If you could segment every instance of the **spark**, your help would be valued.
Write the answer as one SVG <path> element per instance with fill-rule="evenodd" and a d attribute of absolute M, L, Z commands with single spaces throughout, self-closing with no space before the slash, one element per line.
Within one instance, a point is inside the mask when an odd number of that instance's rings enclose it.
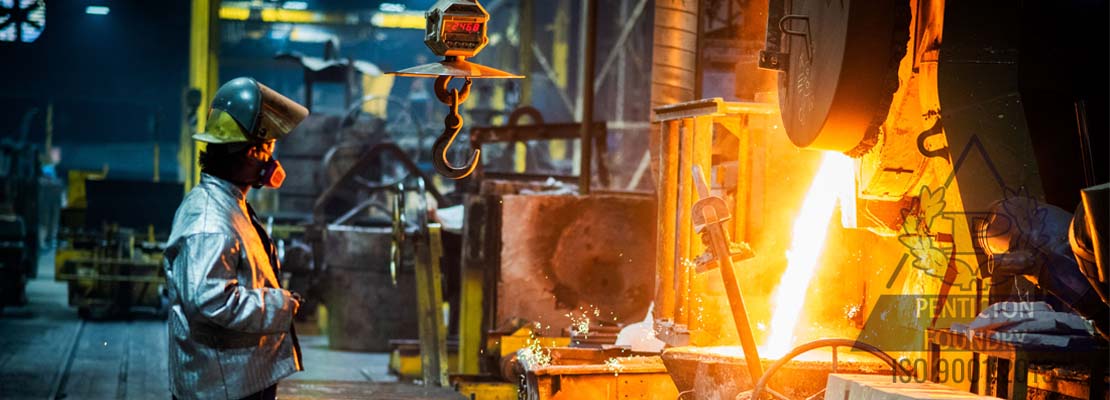
<path fill-rule="evenodd" d="M 518 351 L 518 358 L 528 371 L 536 368 L 551 365 L 552 359 L 551 350 L 542 346 L 539 339 L 531 332 L 525 346 Z"/>
<path fill-rule="evenodd" d="M 619 359 L 613 357 L 606 360 L 605 363 L 606 368 L 614 373 L 614 376 L 618 376 L 620 372 L 624 370 L 625 366 L 621 363 Z"/>

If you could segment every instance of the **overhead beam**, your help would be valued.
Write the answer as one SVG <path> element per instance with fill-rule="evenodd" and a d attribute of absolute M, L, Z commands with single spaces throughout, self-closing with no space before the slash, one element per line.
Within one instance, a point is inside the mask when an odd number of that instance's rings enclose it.
<path fill-rule="evenodd" d="M 575 108 L 567 93 L 558 85 L 559 77 L 547 59 L 537 45 L 533 42 L 531 47 L 534 56 L 547 77 L 552 82 L 556 89 L 556 92 L 568 110 L 574 112 Z"/>
<path fill-rule="evenodd" d="M 625 44 L 642 15 L 648 0 L 640 0 L 629 17 L 626 21 L 613 47 L 613 51 L 609 52 L 607 57 L 598 73 L 593 89 L 596 94 L 599 91 L 618 56 L 624 54 Z"/>

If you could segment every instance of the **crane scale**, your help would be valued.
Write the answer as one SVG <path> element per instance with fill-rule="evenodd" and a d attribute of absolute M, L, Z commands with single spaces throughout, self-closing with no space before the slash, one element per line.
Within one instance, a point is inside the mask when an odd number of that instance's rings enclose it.
<path fill-rule="evenodd" d="M 444 58 L 442 61 L 421 65 L 390 73 L 397 76 L 427 78 L 436 78 L 434 89 L 437 99 L 450 107 L 450 112 L 445 119 L 444 131 L 435 142 L 433 148 L 433 165 L 438 173 L 450 179 L 461 179 L 471 174 L 479 162 L 481 149 L 475 149 L 468 164 L 464 166 L 454 166 L 447 158 L 447 152 L 463 126 L 463 120 L 458 111 L 459 105 L 467 99 L 473 79 L 509 78 L 519 80 L 522 76 L 466 61 L 467 58 L 476 56 L 488 44 L 487 27 L 490 16 L 477 0 L 439 0 L 425 13 L 426 21 L 425 45 L 435 54 Z M 453 78 L 464 78 L 465 82 L 461 88 L 449 88 L 449 84 Z"/>

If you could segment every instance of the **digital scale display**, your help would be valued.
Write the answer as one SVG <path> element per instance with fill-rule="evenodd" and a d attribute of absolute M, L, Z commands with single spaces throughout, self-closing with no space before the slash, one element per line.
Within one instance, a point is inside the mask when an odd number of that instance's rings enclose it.
<path fill-rule="evenodd" d="M 474 0 L 439 0 L 425 15 L 427 23 L 426 28 L 425 42 L 435 54 L 448 57 L 471 57 L 476 55 L 488 44 L 487 29 L 486 25 L 489 20 L 489 14 Z"/>
<path fill-rule="evenodd" d="M 483 24 L 479 22 L 453 21 L 445 21 L 444 26 L 444 33 L 453 34 L 477 34 L 481 32 L 482 26 Z"/>
<path fill-rule="evenodd" d="M 455 17 L 447 16 L 442 23 L 442 38 L 443 42 L 449 50 L 451 55 L 471 56 L 481 47 L 484 45 L 485 40 L 484 33 L 484 22 L 476 18 L 467 16 L 459 17 Z"/>

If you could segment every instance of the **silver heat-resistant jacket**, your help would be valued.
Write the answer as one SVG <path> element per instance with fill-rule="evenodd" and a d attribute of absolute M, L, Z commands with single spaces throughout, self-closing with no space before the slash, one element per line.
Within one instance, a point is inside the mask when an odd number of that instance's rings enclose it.
<path fill-rule="evenodd" d="M 244 192 L 232 183 L 203 173 L 199 184 L 188 193 L 176 213 L 171 234 L 164 255 L 164 265 L 171 308 L 168 321 L 170 387 L 174 395 L 183 399 L 238 399 L 266 388 L 302 368 L 292 324 L 296 303 L 289 292 L 280 288 L 277 262 L 273 247 L 247 205 Z"/>

